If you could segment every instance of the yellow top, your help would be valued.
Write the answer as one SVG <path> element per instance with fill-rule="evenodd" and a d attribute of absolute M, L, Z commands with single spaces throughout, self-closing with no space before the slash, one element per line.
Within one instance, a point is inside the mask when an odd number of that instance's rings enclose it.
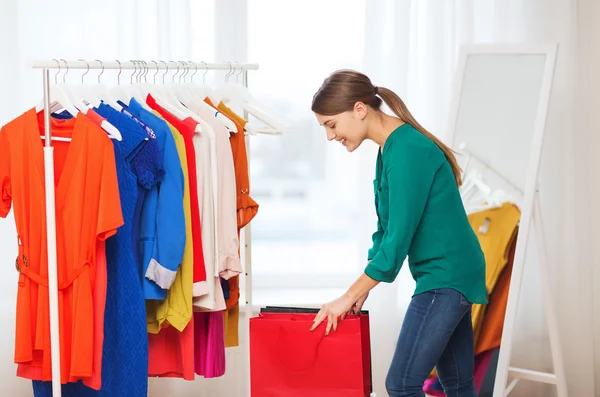
<path fill-rule="evenodd" d="M 166 299 L 161 301 L 146 301 L 148 333 L 158 334 L 160 329 L 165 327 L 169 324 L 179 331 L 182 332 L 192 318 L 193 313 L 192 302 L 193 274 L 193 245 L 190 237 L 186 241 L 183 259 L 181 265 L 177 271 L 176 277 L 174 282 L 170 288 Z M 191 223 L 191 207 L 187 160 L 184 140 L 182 136 L 170 123 L 166 122 L 175 140 L 185 180 L 183 200 L 186 228 L 186 236 L 192 236 Z M 152 111 L 156 116 L 164 120 L 156 111 Z"/>
<path fill-rule="evenodd" d="M 238 114 L 234 112 L 222 102 L 220 102 L 218 106 L 218 109 L 227 116 L 232 119 L 239 124 L 244 128 L 248 121 L 240 116 Z"/>
<path fill-rule="evenodd" d="M 486 265 L 486 288 L 489 294 L 492 292 L 502 271 L 508 263 L 510 247 L 513 240 L 516 236 L 520 215 L 519 209 L 511 203 L 504 203 L 501 207 L 490 209 L 468 215 L 469 221 L 479 240 L 481 246 L 484 253 Z M 472 308 L 472 318 L 475 340 L 478 339 L 479 332 L 487 304 L 474 304 Z"/>

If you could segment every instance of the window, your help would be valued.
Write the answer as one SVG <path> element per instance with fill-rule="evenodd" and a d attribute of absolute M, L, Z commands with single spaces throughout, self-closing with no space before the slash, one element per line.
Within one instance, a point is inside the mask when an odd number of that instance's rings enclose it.
<path fill-rule="evenodd" d="M 249 148 L 252 195 L 260 205 L 259 214 L 252 222 L 252 265 L 253 285 L 258 290 L 266 288 L 326 288 L 347 287 L 364 265 L 367 253 L 359 249 L 359 219 L 361 215 L 357 197 L 359 185 L 359 156 L 348 154 L 340 144 L 327 142 L 324 128 L 319 126 L 310 109 L 312 96 L 327 75 L 339 68 L 361 69 L 363 54 L 365 0 L 353 0 L 284 2 L 276 0 L 248 0 L 248 61 L 260 61 L 260 70 L 249 74 L 250 90 L 256 98 L 294 122 L 294 128 L 281 136 L 252 136 Z"/>

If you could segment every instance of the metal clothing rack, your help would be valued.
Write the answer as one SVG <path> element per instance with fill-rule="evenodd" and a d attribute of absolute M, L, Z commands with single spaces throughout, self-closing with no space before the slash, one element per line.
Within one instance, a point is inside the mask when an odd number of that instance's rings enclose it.
<path fill-rule="evenodd" d="M 43 69 L 43 92 L 45 137 L 44 158 L 46 197 L 46 213 L 49 291 L 51 350 L 52 374 L 52 396 L 61 397 L 60 348 L 58 302 L 56 233 L 54 169 L 53 147 L 51 145 L 51 109 L 49 69 L 72 69 L 103 70 L 147 70 L 152 69 L 157 71 L 163 69 L 169 71 L 168 63 L 183 64 L 186 68 L 191 67 L 197 70 L 225 70 L 242 72 L 242 84 L 247 87 L 249 70 L 258 70 L 258 64 L 250 63 L 224 62 L 215 63 L 178 61 L 144 61 L 134 60 L 125 62 L 115 61 L 88 61 L 84 60 L 59 62 L 55 60 L 48 61 L 37 61 L 33 63 L 33 69 Z M 245 309 L 247 320 L 252 316 L 252 309 L 251 254 L 250 247 L 251 230 L 248 224 L 244 231 L 244 260 L 246 304 Z"/>

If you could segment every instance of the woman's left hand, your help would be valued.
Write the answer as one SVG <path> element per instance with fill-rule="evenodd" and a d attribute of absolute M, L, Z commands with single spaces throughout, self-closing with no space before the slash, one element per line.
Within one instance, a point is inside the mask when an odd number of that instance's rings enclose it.
<path fill-rule="evenodd" d="M 329 334 L 332 328 L 336 332 L 339 317 L 345 317 L 356 302 L 351 299 L 346 295 L 344 295 L 339 298 L 329 303 L 323 305 L 321 309 L 317 315 L 311 328 L 311 332 L 315 329 L 326 319 L 328 320 L 325 336 Z"/>

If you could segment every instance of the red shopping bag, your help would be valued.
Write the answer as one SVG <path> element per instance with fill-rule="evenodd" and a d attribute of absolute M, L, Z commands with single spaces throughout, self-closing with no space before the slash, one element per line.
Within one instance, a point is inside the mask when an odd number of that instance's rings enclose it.
<path fill-rule="evenodd" d="M 259 316 L 250 320 L 251 397 L 293 397 L 297 396 L 332 397 L 360 397 L 369 396 L 371 387 L 370 358 L 370 344 L 368 340 L 368 315 L 349 316 L 338 324 L 338 330 L 324 337 L 325 323 L 312 333 L 310 329 L 316 313 L 306 313 L 284 312 L 290 308 L 265 308 Z"/>
<path fill-rule="evenodd" d="M 372 386 L 372 373 L 371 356 L 370 333 L 370 323 L 368 310 L 362 310 L 359 317 L 361 324 L 361 342 L 363 362 L 363 372 L 365 391 L 365 396 L 370 396 L 373 391 Z M 310 308 L 287 307 L 273 306 L 267 306 L 259 311 L 264 314 L 269 313 L 284 313 L 307 314 L 312 314 L 311 321 L 320 309 Z"/>

